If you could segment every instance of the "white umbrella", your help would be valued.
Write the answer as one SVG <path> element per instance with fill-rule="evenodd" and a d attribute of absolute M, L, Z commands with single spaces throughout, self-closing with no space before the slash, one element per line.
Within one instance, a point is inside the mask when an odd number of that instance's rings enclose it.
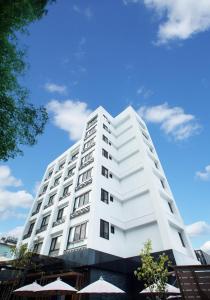
<path fill-rule="evenodd" d="M 31 284 L 26 285 L 13 291 L 16 295 L 23 296 L 36 296 L 36 292 L 40 290 L 43 287 L 36 282 L 36 281 Z"/>
<path fill-rule="evenodd" d="M 110 294 L 121 293 L 125 293 L 124 291 L 112 284 L 104 280 L 103 279 L 102 275 L 98 280 L 90 284 L 78 292 L 76 293 L 83 294 Z"/>
<path fill-rule="evenodd" d="M 166 298 L 168 299 L 175 299 L 183 297 L 180 295 L 174 295 L 176 296 L 170 296 Z"/>
<path fill-rule="evenodd" d="M 40 288 L 38 292 L 41 294 L 48 295 L 64 295 L 71 294 L 78 291 L 75 288 L 68 284 L 64 282 L 58 276 L 57 280 L 54 281 Z"/>
<path fill-rule="evenodd" d="M 157 288 L 157 284 L 155 284 L 151 285 L 152 286 L 146 288 L 139 293 L 143 294 L 160 294 L 160 293 Z M 169 284 L 166 284 L 164 293 L 169 294 L 180 294 L 180 289 L 177 288 Z"/>

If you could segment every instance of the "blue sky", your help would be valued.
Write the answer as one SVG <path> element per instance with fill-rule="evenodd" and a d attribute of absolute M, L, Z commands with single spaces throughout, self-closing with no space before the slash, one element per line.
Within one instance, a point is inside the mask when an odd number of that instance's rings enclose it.
<path fill-rule="evenodd" d="M 144 0 L 84 1 L 59 0 L 50 6 L 47 16 L 30 26 L 28 36 L 20 36 L 20 42 L 28 48 L 27 57 L 30 67 L 21 82 L 30 89 L 30 101 L 37 105 L 44 105 L 48 108 L 50 119 L 43 134 L 34 147 L 24 147 L 24 156 L 16 158 L 0 165 L 0 233 L 18 233 L 23 225 L 37 186 L 48 163 L 74 143 L 79 136 L 84 120 L 90 112 L 101 105 L 114 116 L 129 105 L 133 106 L 146 121 L 181 213 L 188 228 L 194 247 L 201 247 L 210 252 L 210 161 L 209 157 L 210 149 L 209 135 L 210 129 L 210 41 L 210 1 L 183 0 L 171 1 Z"/>

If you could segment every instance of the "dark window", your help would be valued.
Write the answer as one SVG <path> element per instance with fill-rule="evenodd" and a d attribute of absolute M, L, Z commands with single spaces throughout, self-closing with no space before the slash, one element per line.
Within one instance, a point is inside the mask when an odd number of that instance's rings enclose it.
<path fill-rule="evenodd" d="M 115 228 L 112 224 L 111 226 L 111 233 L 114 234 L 115 232 Z"/>
<path fill-rule="evenodd" d="M 110 147 L 111 146 L 111 142 L 109 142 Z"/>
<path fill-rule="evenodd" d="M 79 154 L 79 152 L 75 153 L 77 154 L 73 154 L 71 160 L 73 160 L 77 159 L 77 158 Z"/>
<path fill-rule="evenodd" d="M 149 140 L 149 138 L 147 134 L 146 133 L 142 131 L 143 136 L 148 140 Z"/>
<path fill-rule="evenodd" d="M 61 176 L 60 176 L 56 178 L 54 182 L 54 185 L 58 185 L 59 183 L 59 179 L 60 181 Z"/>
<path fill-rule="evenodd" d="M 114 200 L 112 195 L 110 195 L 110 201 L 113 202 Z"/>
<path fill-rule="evenodd" d="M 157 161 L 154 161 L 155 166 L 158 170 L 159 168 L 159 166 Z"/>
<path fill-rule="evenodd" d="M 106 190 L 102 189 L 101 190 L 101 201 L 102 201 L 108 204 L 109 202 L 109 194 Z"/>
<path fill-rule="evenodd" d="M 52 204 L 53 202 L 53 200 L 56 194 L 54 194 L 50 196 L 49 199 L 48 204 Z"/>
<path fill-rule="evenodd" d="M 74 205 L 74 209 L 72 210 L 75 210 L 80 207 L 89 203 L 89 197 L 90 191 L 87 192 L 75 198 Z"/>
<path fill-rule="evenodd" d="M 102 149 L 102 155 L 106 158 L 108 159 L 108 152 L 104 149 Z"/>
<path fill-rule="evenodd" d="M 179 232 L 178 233 L 182 246 L 185 247 L 186 247 L 184 242 L 182 234 Z"/>
<path fill-rule="evenodd" d="M 102 137 L 103 141 L 105 141 L 108 145 L 108 141 L 109 142 L 107 137 L 104 135 Z"/>
<path fill-rule="evenodd" d="M 87 124 L 87 129 L 93 125 L 97 120 L 97 116 L 94 117 L 94 118 L 90 120 Z"/>
<path fill-rule="evenodd" d="M 74 171 L 76 167 L 73 167 L 68 170 L 68 174 L 66 175 L 70 176 L 74 175 Z"/>
<path fill-rule="evenodd" d="M 101 219 L 100 222 L 100 237 L 107 239 L 109 239 L 109 223 Z"/>
<path fill-rule="evenodd" d="M 173 212 L 174 214 L 173 210 L 172 205 L 169 201 L 168 203 L 169 208 L 172 214 Z"/>
<path fill-rule="evenodd" d="M 65 162 L 61 163 L 59 166 L 59 170 L 63 169 L 63 168 L 65 164 Z"/>
<path fill-rule="evenodd" d="M 74 241 L 78 241 L 84 239 L 85 239 L 86 235 L 86 228 L 87 222 L 82 224 L 81 224 L 75 227 L 74 235 L 73 240 Z"/>
<path fill-rule="evenodd" d="M 44 193 L 45 193 L 47 189 L 48 185 L 46 185 L 45 187 L 44 185 L 43 192 Z"/>
<path fill-rule="evenodd" d="M 43 217 L 41 224 L 41 228 L 46 227 L 47 227 L 50 216 L 51 215 L 46 215 L 48 216 Z"/>
<path fill-rule="evenodd" d="M 103 128 L 107 131 L 108 131 L 108 127 L 104 124 L 103 123 Z"/>
<path fill-rule="evenodd" d="M 63 217 L 64 207 L 60 209 L 59 209 L 57 217 L 57 221 L 62 219 Z"/>
<path fill-rule="evenodd" d="M 31 223 L 28 230 L 28 234 L 31 234 L 33 230 L 33 228 L 35 224 L 36 223 Z"/>
<path fill-rule="evenodd" d="M 54 252 L 56 252 L 54 251 L 58 252 L 60 248 L 61 236 L 59 236 L 52 238 L 50 249 L 49 254 L 49 255 Z"/>
<path fill-rule="evenodd" d="M 164 190 L 165 188 L 165 183 L 163 179 L 160 179 L 161 184 L 163 188 Z"/>
<path fill-rule="evenodd" d="M 109 159 L 112 160 L 112 156 L 110 155 L 109 154 Z"/>
<path fill-rule="evenodd" d="M 108 177 L 108 169 L 107 169 L 103 166 L 102 165 L 102 170 L 101 171 L 102 175 L 106 177 L 107 179 Z"/>
<path fill-rule="evenodd" d="M 49 179 L 52 175 L 53 171 L 50 171 L 48 175 L 48 177 Z"/>
<path fill-rule="evenodd" d="M 36 210 L 37 214 L 39 212 L 42 202 L 40 202 L 37 204 Z"/>
<path fill-rule="evenodd" d="M 63 196 L 67 196 L 69 193 L 69 189 L 71 185 L 67 185 L 69 186 L 65 186 L 63 192 Z"/>
<path fill-rule="evenodd" d="M 39 254 L 41 250 L 42 244 L 44 243 L 41 242 L 39 243 L 34 244 L 33 252 Z"/>
<path fill-rule="evenodd" d="M 111 179 L 113 177 L 112 173 L 110 173 L 109 176 Z"/>

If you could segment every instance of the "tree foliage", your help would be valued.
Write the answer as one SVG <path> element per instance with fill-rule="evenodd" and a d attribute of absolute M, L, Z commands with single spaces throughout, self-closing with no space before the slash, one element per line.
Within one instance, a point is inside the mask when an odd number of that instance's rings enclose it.
<path fill-rule="evenodd" d="M 164 293 L 167 281 L 168 281 L 168 268 L 171 264 L 168 257 L 165 253 L 161 254 L 156 260 L 151 254 L 152 250 L 152 244 L 150 240 L 148 240 L 144 245 L 144 247 L 141 252 L 140 255 L 140 267 L 136 268 L 138 269 L 134 271 L 135 276 L 139 279 L 137 280 L 143 280 L 145 288 L 149 288 L 151 295 L 156 290 L 159 294 L 159 298 L 164 298 Z"/>
<path fill-rule="evenodd" d="M 12 266 L 16 268 L 24 269 L 30 267 L 28 266 L 32 266 L 32 262 L 31 261 L 33 254 L 32 252 L 28 251 L 27 246 L 26 244 L 22 244 L 18 247 L 15 247 L 11 249 L 11 252 L 14 257 L 14 260 L 11 261 Z"/>
<path fill-rule="evenodd" d="M 29 91 L 20 85 L 19 81 L 19 77 L 24 74 L 27 68 L 27 65 L 24 60 L 25 54 L 25 50 L 21 48 L 18 42 L 18 34 L 27 32 L 27 27 L 30 23 L 39 19 L 47 13 L 46 5 L 53 0 L 1 0 L 0 3 L 0 159 L 5 161 L 22 153 L 21 146 L 24 145 L 34 145 L 37 141 L 37 136 L 42 134 L 48 117 L 45 108 L 41 106 L 36 108 L 33 104 L 28 103 Z"/>

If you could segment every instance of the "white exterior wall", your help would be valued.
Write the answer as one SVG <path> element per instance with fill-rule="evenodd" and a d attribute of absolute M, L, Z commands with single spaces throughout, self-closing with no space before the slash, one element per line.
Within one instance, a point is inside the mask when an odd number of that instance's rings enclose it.
<path fill-rule="evenodd" d="M 81 140 L 71 147 L 48 166 L 43 178 L 40 189 L 27 220 L 23 236 L 27 233 L 30 224 L 34 219 L 35 223 L 31 236 L 22 238 L 22 242 L 27 243 L 29 248 L 33 248 L 36 241 L 43 241 L 40 253 L 48 256 L 52 238 L 62 234 L 59 251 L 50 255 L 61 255 L 67 248 L 67 242 L 70 228 L 87 221 L 86 238 L 73 242 L 68 251 L 73 251 L 81 247 L 86 247 L 123 257 L 129 257 L 138 255 L 145 242 L 151 238 L 154 252 L 163 250 L 172 249 L 176 253 L 177 261 L 184 264 L 188 261 L 198 263 L 189 240 L 186 234 L 184 225 L 150 136 L 145 124 L 130 106 L 114 118 L 100 107 L 90 115 L 87 122 L 97 115 L 96 132 L 85 141 L 86 125 Z M 89 190 L 91 191 L 88 205 L 89 211 L 75 217 L 70 217 L 73 211 L 74 199 L 78 196 Z M 78 176 L 92 167 L 92 183 L 76 191 Z M 74 176 L 65 180 L 72 154 L 76 153 L 79 150 L 78 158 L 71 165 L 76 164 Z M 80 170 L 81 158 L 94 149 L 94 161 Z M 100 237 L 100 219 L 109 222 L 109 235 L 109 239 Z M 65 206 L 65 222 L 54 227 L 52 225 L 56 220 L 58 209 Z M 46 230 L 37 234 L 36 230 L 40 228 L 42 218 L 50 212 L 50 218 Z M 107 203 L 101 201 L 101 187 L 113 196 L 114 201 Z M 71 194 L 66 198 L 59 200 L 62 195 L 63 187 L 72 180 L 72 185 L 70 189 Z M 82 153 L 84 143 L 92 138 L 94 137 L 95 145 L 83 154 Z M 50 196 L 57 190 L 53 205 L 44 209 Z M 112 176 L 107 178 L 100 173 L 102 165 L 108 169 Z M 59 185 L 54 188 L 50 189 L 55 179 L 59 174 L 62 176 Z M 42 202 L 40 211 L 35 216 L 31 216 L 41 198 Z M 112 159 L 102 157 L 102 148 L 108 152 Z M 38 196 L 47 182 L 48 184 L 47 192 L 42 196 Z M 59 165 L 62 161 L 66 161 L 63 169 L 56 173 Z M 45 180 L 50 169 L 54 169 L 50 180 Z M 106 136 L 111 144 L 102 141 L 102 135 Z M 103 123 L 111 130 L 109 134 L 103 127 Z M 185 246 L 182 245 L 178 232 L 181 233 Z M 112 224 L 115 230 L 114 235 L 110 230 Z M 165 188 L 161 185 L 160 179 L 164 180 Z M 173 212 L 169 208 L 168 202 L 170 202 Z M 154 161 L 158 162 L 158 170 L 156 167 Z M 146 134 L 148 139 L 143 136 L 142 131 Z M 81 207 L 77 211 L 81 212 Z"/>

